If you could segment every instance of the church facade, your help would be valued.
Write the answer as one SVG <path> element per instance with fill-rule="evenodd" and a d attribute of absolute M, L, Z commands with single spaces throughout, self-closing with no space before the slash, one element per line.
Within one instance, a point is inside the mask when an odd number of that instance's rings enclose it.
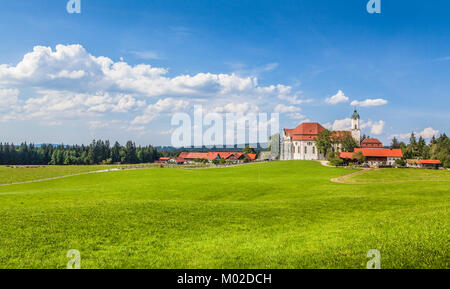
<path fill-rule="evenodd" d="M 315 139 L 319 133 L 325 129 L 323 126 L 316 122 L 314 123 L 303 123 L 293 129 L 284 129 L 282 134 L 280 158 L 282 160 L 325 160 L 326 156 L 320 153 L 316 145 Z M 351 135 L 358 145 L 361 139 L 360 122 L 360 117 L 356 109 L 355 110 L 352 116 L 352 126 L 351 131 L 333 131 L 338 136 Z M 335 144 L 333 149 L 336 151 L 341 151 L 341 144 Z"/>

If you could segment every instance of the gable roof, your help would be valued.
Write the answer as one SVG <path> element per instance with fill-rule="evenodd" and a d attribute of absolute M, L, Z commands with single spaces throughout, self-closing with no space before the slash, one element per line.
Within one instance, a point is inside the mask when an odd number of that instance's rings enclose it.
<path fill-rule="evenodd" d="M 420 164 L 440 164 L 442 163 L 438 160 L 431 160 L 427 159 L 429 160 L 418 160 L 417 163 Z"/>
<path fill-rule="evenodd" d="M 213 160 L 218 158 L 227 160 L 228 159 L 241 159 L 242 157 L 249 158 L 253 160 L 256 159 L 256 154 L 251 154 L 247 155 L 241 152 L 206 152 L 202 153 L 196 152 L 184 152 L 180 153 L 179 158 L 182 158 L 188 160 L 202 159 Z"/>
<path fill-rule="evenodd" d="M 353 154 L 358 152 L 362 152 L 365 157 L 391 157 L 402 158 L 403 154 L 401 149 L 395 149 L 373 148 L 355 148 L 354 152 L 344 152 L 340 154 L 340 158 L 346 158 L 351 159 L 353 158 Z"/>
<path fill-rule="evenodd" d="M 314 139 L 318 134 L 320 132 L 325 130 L 325 128 L 321 125 L 320 124 L 315 122 L 316 123 L 303 123 L 301 124 L 297 127 L 293 129 L 284 129 L 285 133 L 285 135 L 292 138 L 292 140 L 314 140 Z"/>
<path fill-rule="evenodd" d="M 369 157 L 395 157 L 402 158 L 403 154 L 401 149 L 395 149 L 375 148 L 355 148 L 354 152 L 362 152 L 364 156 Z"/>
<path fill-rule="evenodd" d="M 367 138 L 362 141 L 362 145 L 367 144 L 377 144 L 382 145 L 382 142 L 375 138 Z"/>
<path fill-rule="evenodd" d="M 247 155 L 251 160 L 255 160 L 257 156 L 257 154 L 247 154 Z"/>

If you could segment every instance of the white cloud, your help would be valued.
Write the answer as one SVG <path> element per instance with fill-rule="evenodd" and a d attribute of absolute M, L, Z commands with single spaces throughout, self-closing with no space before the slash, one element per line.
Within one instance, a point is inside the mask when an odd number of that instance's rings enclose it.
<path fill-rule="evenodd" d="M 338 93 L 329 98 L 326 98 L 325 101 L 326 103 L 335 105 L 336 104 L 343 102 L 345 102 L 349 101 L 349 98 L 346 96 L 344 94 L 340 89 L 338 92 Z"/>
<path fill-rule="evenodd" d="M 375 135 L 379 135 L 383 133 L 384 131 L 385 122 L 381 120 L 379 121 L 374 123 L 371 128 L 371 133 Z"/>
<path fill-rule="evenodd" d="M 328 123 L 325 124 L 325 127 L 328 129 L 341 131 L 342 130 L 350 130 L 351 128 L 351 120 L 350 118 L 346 118 L 346 119 L 339 120 L 335 120 L 332 124 Z"/>
<path fill-rule="evenodd" d="M 27 98 L 20 100 L 8 90 L 8 102 L 17 102 L 17 107 L 1 117 L 2 121 L 29 119 L 37 117 L 54 118 L 62 117 L 66 118 L 84 116 L 100 117 L 112 112 L 126 112 L 145 109 L 134 121 L 147 123 L 161 114 L 159 102 L 146 108 L 146 99 L 172 99 L 188 99 L 199 102 L 203 99 L 214 107 L 219 103 L 225 103 L 224 111 L 240 111 L 257 109 L 258 103 L 271 99 L 282 99 L 294 104 L 309 102 L 310 100 L 299 99 L 300 92 L 293 92 L 292 87 L 279 84 L 260 86 L 256 77 L 243 77 L 236 74 L 224 74 L 200 73 L 193 75 L 186 74 L 168 77 L 168 69 L 155 67 L 147 64 L 131 65 L 123 61 L 115 62 L 107 57 L 90 55 L 82 45 L 57 45 L 54 50 L 50 47 L 36 46 L 16 65 L 0 64 L 0 86 L 27 92 Z M 137 53 L 143 58 L 155 58 L 149 51 Z M 271 63 L 263 69 L 270 70 L 277 67 L 277 63 Z M 248 103 L 248 109 L 240 102 L 244 96 Z M 6 92 L 1 97 L 5 98 Z"/>
<path fill-rule="evenodd" d="M 288 114 L 289 118 L 297 120 L 305 120 L 306 118 L 306 116 L 300 113 L 296 112 Z"/>
<path fill-rule="evenodd" d="M 385 105 L 389 102 L 387 100 L 381 99 L 367 99 L 363 101 L 352 101 L 351 104 L 352 106 L 369 107 L 380 106 Z"/>
<path fill-rule="evenodd" d="M 275 107 L 274 112 L 276 113 L 280 113 L 297 112 L 301 111 L 301 108 L 294 106 L 288 106 L 283 104 L 279 104 Z"/>
<path fill-rule="evenodd" d="M 213 112 L 218 113 L 227 113 L 242 114 L 246 114 L 251 112 L 256 113 L 259 109 L 258 107 L 247 102 L 243 102 L 245 103 L 230 103 L 226 105 L 221 107 L 217 107 L 213 109 Z"/>
<path fill-rule="evenodd" d="M 16 105 L 19 101 L 18 95 L 19 97 L 20 91 L 17 89 L 0 89 L 0 108 L 7 108 L 13 105 Z"/>
<path fill-rule="evenodd" d="M 383 133 L 385 125 L 385 121 L 381 120 L 374 122 L 371 120 L 366 121 L 362 120 L 360 124 L 362 130 L 363 129 L 370 129 L 371 133 L 377 135 L 379 135 Z M 339 131 L 347 130 L 351 130 L 352 119 L 350 118 L 344 118 L 346 119 L 336 120 L 332 123 L 327 123 L 323 126 L 329 129 Z"/>
<path fill-rule="evenodd" d="M 430 127 L 426 128 L 423 131 L 419 132 L 414 132 L 415 136 L 418 137 L 422 136 L 423 138 L 428 139 L 438 135 L 440 131 L 438 130 L 436 130 Z M 396 137 L 403 140 L 408 139 L 411 135 L 411 133 L 405 133 L 403 134 L 398 134 L 392 135 L 392 137 Z"/>
<path fill-rule="evenodd" d="M 141 59 L 150 60 L 157 60 L 161 58 L 155 51 L 146 50 L 148 51 L 132 51 L 131 54 L 132 54 L 136 57 Z"/>
<path fill-rule="evenodd" d="M 143 115 L 137 117 L 131 122 L 133 125 L 138 124 L 145 124 L 149 123 L 156 118 L 160 116 L 161 113 L 174 113 L 180 111 L 185 110 L 189 103 L 188 101 L 183 100 L 179 99 L 168 98 L 164 99 L 160 99 L 157 103 L 149 105 L 145 110 Z"/>

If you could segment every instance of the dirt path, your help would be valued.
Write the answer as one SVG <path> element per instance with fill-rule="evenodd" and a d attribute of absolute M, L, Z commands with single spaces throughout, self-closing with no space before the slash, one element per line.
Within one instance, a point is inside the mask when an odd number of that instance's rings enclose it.
<path fill-rule="evenodd" d="M 349 184 L 373 184 L 371 183 L 365 183 L 352 181 L 348 180 L 353 176 L 367 173 L 367 172 L 377 170 L 377 169 L 370 168 L 368 169 L 363 169 L 363 170 L 351 173 L 337 178 L 332 178 L 331 181 L 336 183 Z"/>

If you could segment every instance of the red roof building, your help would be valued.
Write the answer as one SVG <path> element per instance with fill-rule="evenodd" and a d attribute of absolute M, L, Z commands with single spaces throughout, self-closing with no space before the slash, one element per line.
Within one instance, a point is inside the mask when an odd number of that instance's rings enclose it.
<path fill-rule="evenodd" d="M 237 161 L 247 159 L 252 160 L 256 160 L 256 154 L 248 154 L 248 155 L 241 152 L 206 152 L 202 153 L 194 152 L 183 152 L 178 156 L 188 162 L 192 162 L 198 159 L 205 159 L 210 161 L 215 160 L 226 159 L 224 160 Z"/>
<path fill-rule="evenodd" d="M 293 141 L 297 141 L 312 140 L 319 134 L 319 132 L 326 130 L 323 126 L 318 123 L 302 123 L 297 127 L 293 129 L 284 129 L 285 135 L 292 138 Z"/>
<path fill-rule="evenodd" d="M 437 167 L 441 165 L 441 164 L 440 160 L 422 159 L 408 159 L 407 162 L 407 166 L 409 167 L 428 168 Z"/>
<path fill-rule="evenodd" d="M 383 148 L 383 144 L 378 139 L 372 138 L 367 138 L 362 141 L 361 146 L 363 148 Z"/>
<path fill-rule="evenodd" d="M 340 154 L 340 158 L 345 159 L 353 159 L 353 154 L 356 153 L 361 152 L 366 158 L 367 163 L 371 165 L 386 165 L 391 166 L 395 165 L 395 160 L 403 158 L 403 154 L 401 149 L 396 149 L 374 148 L 355 148 L 354 152 L 344 152 Z"/>

